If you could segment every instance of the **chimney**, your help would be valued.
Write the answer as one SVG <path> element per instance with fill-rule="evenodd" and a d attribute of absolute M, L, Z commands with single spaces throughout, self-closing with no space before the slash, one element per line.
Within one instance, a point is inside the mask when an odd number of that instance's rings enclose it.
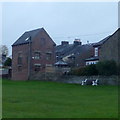
<path fill-rule="evenodd" d="M 69 42 L 67 41 L 63 41 L 62 40 L 61 45 L 69 45 Z"/>
<path fill-rule="evenodd" d="M 89 44 L 89 41 L 87 41 L 87 44 Z"/>
<path fill-rule="evenodd" d="M 82 45 L 82 43 L 80 39 L 75 39 L 74 41 L 74 45 Z"/>

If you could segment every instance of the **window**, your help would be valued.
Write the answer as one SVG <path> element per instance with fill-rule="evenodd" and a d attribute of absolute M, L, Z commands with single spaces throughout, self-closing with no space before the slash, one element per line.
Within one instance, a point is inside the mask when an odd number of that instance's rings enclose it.
<path fill-rule="evenodd" d="M 39 72 L 41 69 L 41 64 L 35 64 L 34 66 L 34 70 L 35 72 Z"/>
<path fill-rule="evenodd" d="M 35 52 L 35 57 L 33 58 L 38 59 L 42 58 L 41 57 L 41 53 L 39 52 Z"/>
<path fill-rule="evenodd" d="M 22 53 L 20 53 L 22 52 L 18 53 L 18 65 L 22 65 Z"/>
<path fill-rule="evenodd" d="M 27 41 L 29 40 L 29 37 L 28 37 L 24 40 Z"/>
<path fill-rule="evenodd" d="M 95 56 L 98 56 L 98 48 L 95 48 Z"/>
<path fill-rule="evenodd" d="M 18 71 L 22 71 L 22 66 L 18 66 Z"/>
<path fill-rule="evenodd" d="M 46 58 L 47 60 L 51 60 L 52 58 L 52 53 L 51 52 L 47 52 L 46 54 Z"/>

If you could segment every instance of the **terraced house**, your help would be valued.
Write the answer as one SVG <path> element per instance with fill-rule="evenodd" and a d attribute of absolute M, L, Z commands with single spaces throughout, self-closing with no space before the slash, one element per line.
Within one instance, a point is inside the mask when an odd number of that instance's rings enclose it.
<path fill-rule="evenodd" d="M 87 64 L 85 64 L 85 59 L 92 57 L 94 53 L 94 50 L 93 45 L 95 44 L 89 44 L 91 43 L 86 44 L 82 44 L 81 40 L 79 39 L 75 39 L 73 42 L 73 44 L 69 44 L 69 42 L 67 41 L 63 41 L 62 40 L 61 45 L 56 46 L 56 60 L 58 61 L 62 60 L 68 64 L 68 66 L 73 67 L 83 67 Z"/>
<path fill-rule="evenodd" d="M 96 43 L 94 43 L 93 47 L 94 49 L 93 56 L 89 58 L 86 59 L 85 62 L 86 60 L 86 65 L 97 64 L 95 63 L 99 62 L 100 58 L 102 52 L 100 51 L 102 46 L 103 46 L 106 41 L 111 37 L 109 36 L 107 36 L 107 37 L 100 41 Z"/>
<path fill-rule="evenodd" d="M 57 47 L 55 43 L 44 29 L 44 28 L 34 30 L 25 32 L 12 46 L 12 79 L 15 80 L 20 80 L 37 79 L 46 78 L 46 73 L 50 73 L 51 76 L 53 72 L 53 76 L 56 76 L 56 71 L 62 70 L 64 71 L 59 71 L 62 73 L 68 71 L 67 67 L 68 68 L 78 68 L 86 66 L 86 65 L 95 64 L 100 61 L 108 60 L 112 60 L 116 61 L 117 64 L 120 64 L 120 36 L 120 29 L 119 29 L 111 35 L 96 43 L 92 43 L 82 44 L 81 40 L 80 39 L 76 39 L 72 42 L 74 43 L 70 45 L 68 41 L 62 41 L 60 46 L 59 44 Z"/>
<path fill-rule="evenodd" d="M 98 42 L 93 45 L 94 49 L 94 55 L 91 57 L 86 59 L 86 65 L 95 64 L 100 61 L 111 60 L 115 61 L 117 64 L 120 64 L 120 51 L 119 53 L 120 49 L 120 28 L 118 28 L 113 34 L 108 36 L 102 40 Z"/>
<path fill-rule="evenodd" d="M 63 41 L 62 40 L 61 45 L 56 46 L 56 59 L 57 61 L 61 61 L 61 60 L 65 62 L 71 67 L 84 67 L 86 65 L 95 64 L 100 61 L 110 60 L 114 60 L 117 64 L 120 64 L 120 32 L 120 28 L 113 33 L 113 34 L 106 37 L 98 42 L 94 43 L 82 44 L 83 43 L 79 40 L 81 39 L 75 39 L 73 43 L 74 44 L 69 44 L 69 42 L 67 41 Z"/>
<path fill-rule="evenodd" d="M 45 72 L 47 67 L 51 67 L 54 65 L 55 61 L 55 48 L 56 44 L 55 43 L 48 34 L 45 30 L 44 28 L 34 30 L 25 32 L 12 46 L 12 79 L 15 80 L 27 80 L 32 78 L 36 78 L 35 77 L 40 74 L 38 73 L 43 73 Z"/>
<path fill-rule="evenodd" d="M 100 52 L 101 53 L 99 59 L 101 60 L 99 61 L 109 60 L 113 60 L 118 64 L 120 64 L 120 28 L 118 28 L 109 38 L 101 47 Z"/>

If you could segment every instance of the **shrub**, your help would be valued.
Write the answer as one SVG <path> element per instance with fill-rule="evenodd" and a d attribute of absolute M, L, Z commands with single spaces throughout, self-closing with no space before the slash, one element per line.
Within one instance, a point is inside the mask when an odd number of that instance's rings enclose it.
<path fill-rule="evenodd" d="M 106 75 L 107 76 L 112 75 L 116 75 L 117 73 L 117 66 L 115 61 L 107 61 L 109 60 L 105 61 L 99 62 L 96 64 L 97 71 L 98 69 L 98 74 L 101 75 Z"/>
<path fill-rule="evenodd" d="M 72 75 L 85 76 L 97 75 L 98 73 L 97 68 L 96 70 L 96 65 L 93 64 L 91 65 L 77 69 L 75 69 L 70 72 Z"/>
<path fill-rule="evenodd" d="M 92 64 L 85 67 L 85 75 L 88 76 L 94 75 L 98 75 L 98 70 L 96 69 L 96 65 L 94 64 Z"/>
<path fill-rule="evenodd" d="M 108 60 L 110 61 L 104 61 L 96 63 L 98 64 L 93 64 L 83 67 L 84 68 L 75 69 L 70 72 L 72 75 L 85 76 L 100 75 L 110 76 L 111 75 L 115 75 L 119 74 L 120 76 L 120 65 L 117 66 L 115 61 Z"/>
<path fill-rule="evenodd" d="M 120 74 L 120 64 L 118 64 L 117 68 L 117 72 L 119 76 Z"/>
<path fill-rule="evenodd" d="M 84 75 L 85 69 L 83 68 L 76 68 L 78 69 L 73 69 L 68 73 L 71 75 L 79 75 L 77 76 L 81 75 Z"/>
<path fill-rule="evenodd" d="M 4 66 L 11 66 L 12 65 L 12 61 L 11 58 L 7 58 L 7 59 L 4 64 Z"/>

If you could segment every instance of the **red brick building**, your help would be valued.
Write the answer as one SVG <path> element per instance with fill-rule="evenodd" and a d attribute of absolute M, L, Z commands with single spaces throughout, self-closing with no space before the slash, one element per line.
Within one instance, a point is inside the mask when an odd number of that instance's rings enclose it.
<path fill-rule="evenodd" d="M 79 40 L 81 39 L 75 39 L 73 43 L 74 44 L 69 44 L 69 42 L 67 41 L 63 41 L 62 40 L 61 45 L 56 46 L 56 57 L 57 63 L 60 59 L 60 61 L 62 60 L 68 64 L 68 66 L 78 68 L 76 67 L 80 68 L 78 67 L 84 67 L 86 64 L 85 58 L 86 59 L 93 56 L 94 54 L 94 49 L 93 45 L 95 44 L 81 44 L 83 43 Z"/>
<path fill-rule="evenodd" d="M 44 28 L 34 30 L 25 32 L 12 46 L 12 79 L 15 80 L 27 80 L 33 78 L 31 77 L 45 72 L 46 68 L 47 67 L 51 67 L 54 65 L 55 61 L 55 48 L 56 44 L 54 42 L 48 34 L 44 29 Z"/>
<path fill-rule="evenodd" d="M 96 43 L 95 42 L 93 46 L 94 48 L 93 56 L 89 58 L 86 59 L 85 62 L 86 60 L 86 65 L 97 64 L 98 63 L 100 58 L 99 58 L 101 54 L 100 49 L 101 51 L 101 48 L 104 44 L 107 40 L 108 42 L 108 39 L 112 36 L 107 36 L 107 37 L 100 41 Z"/>
<path fill-rule="evenodd" d="M 90 58 L 86 59 L 86 65 L 95 64 L 100 61 L 111 60 L 115 61 L 117 64 L 120 64 L 120 51 L 119 53 L 120 49 L 119 51 L 120 47 L 120 28 L 118 28 L 113 34 L 108 36 L 102 40 L 96 43 L 95 43 L 93 47 L 94 47 L 94 56 Z"/>
<path fill-rule="evenodd" d="M 115 61 L 119 66 L 120 62 L 120 28 L 118 28 L 109 38 L 101 47 L 100 52 L 101 53 L 99 59 L 100 57 L 100 61 L 111 60 Z"/>

